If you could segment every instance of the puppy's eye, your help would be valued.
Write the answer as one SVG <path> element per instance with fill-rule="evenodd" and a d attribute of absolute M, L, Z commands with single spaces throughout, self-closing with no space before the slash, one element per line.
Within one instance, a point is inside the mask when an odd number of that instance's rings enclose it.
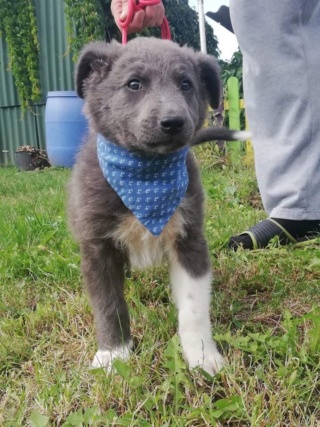
<path fill-rule="evenodd" d="M 134 79 L 130 80 L 127 84 L 127 87 L 132 90 L 134 91 L 138 91 L 138 90 L 142 89 L 142 85 L 138 79 Z"/>
<path fill-rule="evenodd" d="M 185 79 L 181 82 L 180 87 L 180 89 L 183 91 L 190 91 L 192 88 L 192 84 L 190 80 L 186 79 Z"/>

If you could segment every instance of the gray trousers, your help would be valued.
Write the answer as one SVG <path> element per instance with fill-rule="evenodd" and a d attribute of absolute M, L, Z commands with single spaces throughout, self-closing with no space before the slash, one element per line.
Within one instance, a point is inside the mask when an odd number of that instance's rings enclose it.
<path fill-rule="evenodd" d="M 244 60 L 244 96 L 249 125 L 252 132 L 256 171 L 259 188 L 265 209 L 271 217 L 295 220 L 311 220 L 320 219 L 320 0 L 230 0 L 230 9 L 233 26 Z"/>

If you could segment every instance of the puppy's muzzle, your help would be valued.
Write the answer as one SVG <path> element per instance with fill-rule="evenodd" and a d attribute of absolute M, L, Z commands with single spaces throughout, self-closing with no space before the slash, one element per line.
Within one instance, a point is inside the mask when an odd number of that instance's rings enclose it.
<path fill-rule="evenodd" d="M 180 116 L 175 116 L 171 117 L 167 116 L 169 117 L 164 117 L 160 122 L 161 131 L 169 135 L 175 135 L 179 133 L 183 130 L 185 122 L 184 119 Z"/>

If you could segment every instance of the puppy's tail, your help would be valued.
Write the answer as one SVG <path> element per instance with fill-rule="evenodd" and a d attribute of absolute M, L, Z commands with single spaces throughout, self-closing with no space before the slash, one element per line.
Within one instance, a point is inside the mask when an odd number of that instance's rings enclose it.
<path fill-rule="evenodd" d="M 195 135 L 190 145 L 193 146 L 198 145 L 205 142 L 221 140 L 231 141 L 235 140 L 239 140 L 244 141 L 248 139 L 252 136 L 250 132 L 245 131 L 241 131 L 231 130 L 227 128 L 223 127 L 207 127 L 209 128 L 204 128 L 198 131 Z"/>

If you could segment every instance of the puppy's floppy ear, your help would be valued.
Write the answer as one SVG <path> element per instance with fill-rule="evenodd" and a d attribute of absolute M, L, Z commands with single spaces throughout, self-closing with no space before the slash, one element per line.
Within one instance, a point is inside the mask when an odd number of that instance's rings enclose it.
<path fill-rule="evenodd" d="M 97 73 L 101 75 L 110 71 L 113 63 L 121 54 L 122 45 L 115 41 L 113 41 L 109 44 L 102 42 L 92 42 L 85 46 L 81 51 L 75 72 L 75 84 L 77 93 L 79 97 L 83 98 L 85 97 L 84 84 L 85 80 L 93 73 Z"/>
<path fill-rule="evenodd" d="M 214 109 L 218 109 L 220 102 L 221 90 L 220 73 L 220 69 L 215 58 L 209 55 L 199 54 L 198 58 L 198 62 L 200 70 L 200 76 L 201 80 L 205 86 L 207 99 L 210 106 Z"/>

